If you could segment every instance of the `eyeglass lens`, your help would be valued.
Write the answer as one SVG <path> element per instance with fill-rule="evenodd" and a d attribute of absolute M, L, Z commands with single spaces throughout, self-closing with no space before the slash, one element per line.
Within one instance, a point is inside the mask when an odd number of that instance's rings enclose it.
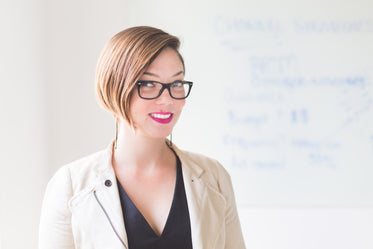
<path fill-rule="evenodd" d="M 165 88 L 169 88 L 169 92 L 172 98 L 178 99 L 182 99 L 186 98 L 189 93 L 190 89 L 190 84 L 187 82 L 178 81 L 170 84 L 163 84 L 158 82 L 144 81 L 139 83 L 139 93 L 140 97 L 148 99 L 151 99 L 159 97 L 162 93 L 162 89 L 164 92 Z M 162 86 L 166 85 L 169 87 L 164 87 Z"/>

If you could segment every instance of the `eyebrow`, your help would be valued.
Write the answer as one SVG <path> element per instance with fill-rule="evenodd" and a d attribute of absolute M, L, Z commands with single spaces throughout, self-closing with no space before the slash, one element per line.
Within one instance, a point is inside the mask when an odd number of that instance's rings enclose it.
<path fill-rule="evenodd" d="M 160 78 L 159 75 L 158 75 L 154 73 L 148 72 L 147 71 L 142 74 L 156 77 Z M 183 70 L 178 72 L 171 77 L 174 77 L 178 76 L 185 73 L 184 72 L 184 71 Z"/>

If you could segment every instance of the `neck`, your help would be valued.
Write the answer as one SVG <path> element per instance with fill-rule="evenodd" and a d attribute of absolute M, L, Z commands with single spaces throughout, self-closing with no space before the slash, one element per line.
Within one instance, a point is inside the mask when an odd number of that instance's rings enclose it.
<path fill-rule="evenodd" d="M 134 132 L 129 125 L 121 123 L 120 127 L 120 131 L 118 135 L 117 143 L 117 147 L 114 151 L 113 156 L 113 165 L 116 170 L 123 170 L 124 168 L 128 169 L 137 170 L 149 170 L 164 164 L 164 162 L 168 161 L 173 154 L 166 143 L 164 138 L 153 138 Z"/>

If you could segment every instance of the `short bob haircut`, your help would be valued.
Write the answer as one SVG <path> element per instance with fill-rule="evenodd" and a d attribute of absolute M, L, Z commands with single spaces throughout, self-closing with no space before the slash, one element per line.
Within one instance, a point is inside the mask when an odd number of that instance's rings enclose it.
<path fill-rule="evenodd" d="M 96 89 L 99 100 L 103 107 L 113 114 L 116 118 L 121 117 L 132 126 L 132 118 L 130 114 L 130 103 L 133 90 L 137 82 L 151 63 L 164 48 L 172 48 L 177 52 L 185 69 L 185 67 L 183 59 L 178 50 L 180 45 L 179 39 L 157 28 L 146 26 L 139 26 L 126 29 L 120 32 L 111 38 L 105 46 L 98 61 L 95 78 Z"/>

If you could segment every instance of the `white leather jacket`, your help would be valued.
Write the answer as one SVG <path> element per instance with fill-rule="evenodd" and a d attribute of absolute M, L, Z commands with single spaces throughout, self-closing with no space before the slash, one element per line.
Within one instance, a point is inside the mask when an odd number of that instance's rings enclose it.
<path fill-rule="evenodd" d="M 43 203 L 40 225 L 39 238 L 39 249 L 128 249 L 128 245 L 115 174 L 112 165 L 112 144 L 107 149 L 66 165 L 57 171 L 48 184 Z M 230 177 L 224 168 L 215 160 L 193 153 L 182 151 L 173 145 L 172 149 L 176 152 L 181 162 L 191 224 L 192 244 L 194 249 L 244 249 L 245 247 L 237 212 L 233 190 Z"/>

